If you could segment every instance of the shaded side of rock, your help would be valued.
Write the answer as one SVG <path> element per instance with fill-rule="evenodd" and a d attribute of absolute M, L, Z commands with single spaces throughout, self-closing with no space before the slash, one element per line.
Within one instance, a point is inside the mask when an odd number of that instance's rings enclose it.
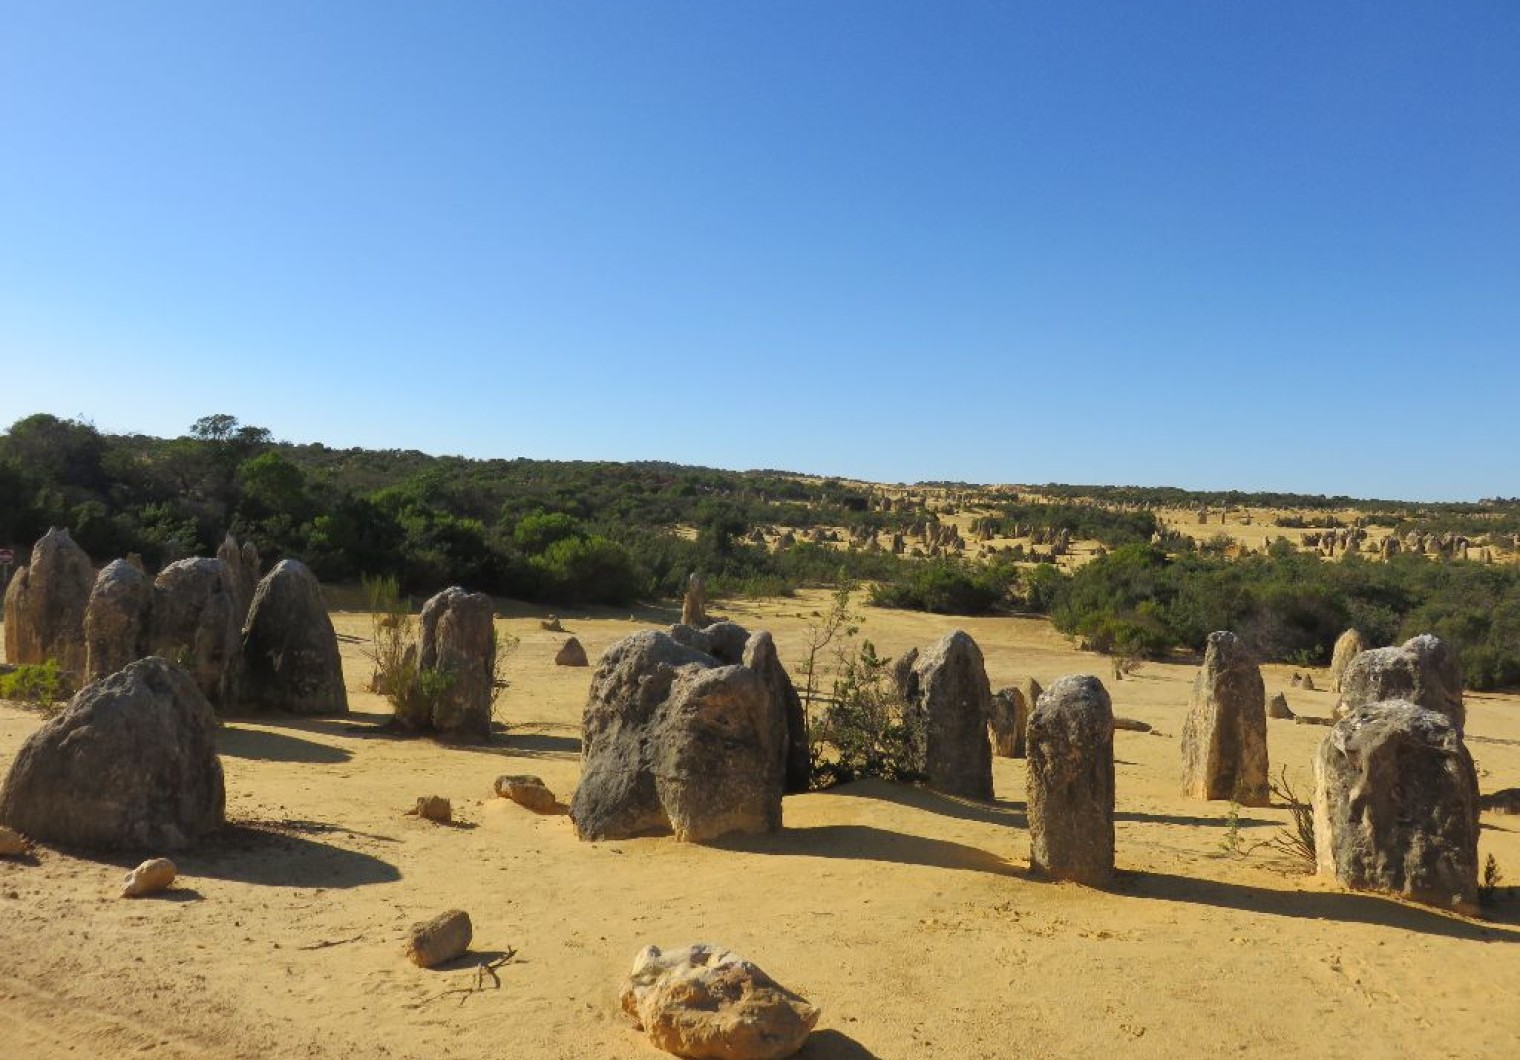
<path fill-rule="evenodd" d="M 1259 666 L 1236 635 L 1222 630 L 1209 635 L 1203 665 L 1195 679 L 1191 703 L 1182 733 L 1183 785 L 1185 794 L 1200 799 L 1232 799 L 1246 806 L 1269 806 L 1265 689 Z"/>
<path fill-rule="evenodd" d="M 556 665 L 571 667 L 584 667 L 590 665 L 585 649 L 577 638 L 572 636 L 568 638 L 556 653 L 554 660 Z"/>
<path fill-rule="evenodd" d="M 981 650 L 967 633 L 956 629 L 920 655 L 914 667 L 919 699 L 918 711 L 924 722 L 923 771 L 931 788 L 948 794 L 981 799 L 992 798 L 991 748 L 987 727 L 991 709 L 991 693 Z"/>
<path fill-rule="evenodd" d="M 1042 694 L 1031 713 L 1028 726 L 1026 788 L 1031 846 L 1030 869 L 1056 879 L 1072 880 L 1091 885 L 1104 885 L 1111 879 L 1114 867 L 1114 798 L 1113 713 L 1109 695 L 1095 676 L 1075 675 L 1058 679 Z"/>
<path fill-rule="evenodd" d="M 153 584 L 146 574 L 122 558 L 107 564 L 96 578 L 84 616 L 83 627 L 86 650 L 85 679 L 91 681 L 107 676 L 144 657 L 147 653 L 150 611 L 153 598 Z"/>
<path fill-rule="evenodd" d="M 1285 693 L 1279 692 L 1272 696 L 1267 705 L 1267 715 L 1269 719 L 1294 719 L 1296 716 L 1289 706 Z"/>
<path fill-rule="evenodd" d="M 161 658 L 150 657 L 83 688 L 61 713 L 33 733 L 22 746 L 0 791 L 0 821 L 42 841 L 83 848 L 181 850 L 224 822 L 225 793 L 222 768 L 215 750 L 216 719 L 208 702 L 188 675 Z"/>
<path fill-rule="evenodd" d="M 420 693 L 412 714 L 398 710 L 398 719 L 411 727 L 456 739 L 485 741 L 490 736 L 495 670 L 496 642 L 494 626 L 494 606 L 489 596 L 452 586 L 426 601 L 419 616 L 419 645 L 418 658 Z"/>
<path fill-rule="evenodd" d="M 258 585 L 250 607 L 242 645 L 244 665 L 244 698 L 250 706 L 305 715 L 343 714 L 349 711 L 338 641 L 315 577 L 299 560 L 287 559 L 280 561 Z"/>
<path fill-rule="evenodd" d="M 1355 707 L 1332 727 L 1315 755 L 1314 831 L 1319 872 L 1353 889 L 1387 892 L 1430 905 L 1472 913 L 1477 909 L 1479 800 L 1476 772 L 1457 725 L 1447 716 L 1406 701 L 1391 701 Z"/>
<path fill-rule="evenodd" d="M 783 791 L 788 794 L 805 793 L 810 787 L 811 764 L 807 718 L 799 695 L 789 675 L 781 663 L 771 633 L 760 631 L 747 638 L 741 662 L 760 676 L 773 703 L 774 713 L 784 720 L 784 731 L 781 735 L 784 749 L 783 774 Z"/>

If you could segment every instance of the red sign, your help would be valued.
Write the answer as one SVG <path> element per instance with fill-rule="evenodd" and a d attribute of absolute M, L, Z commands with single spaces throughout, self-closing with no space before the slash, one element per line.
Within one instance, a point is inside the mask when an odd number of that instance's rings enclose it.
<path fill-rule="evenodd" d="M 10 565 L 14 560 L 14 552 L 10 549 L 0 549 L 0 565 Z"/>

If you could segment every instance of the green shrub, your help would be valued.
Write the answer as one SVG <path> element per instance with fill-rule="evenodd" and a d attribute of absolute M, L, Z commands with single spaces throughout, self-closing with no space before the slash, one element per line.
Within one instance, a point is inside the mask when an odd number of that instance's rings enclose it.
<path fill-rule="evenodd" d="M 28 703 L 49 712 L 57 709 L 70 693 L 67 678 L 60 670 L 56 660 L 50 659 L 40 664 L 19 664 L 11 671 L 0 674 L 0 698 Z"/>

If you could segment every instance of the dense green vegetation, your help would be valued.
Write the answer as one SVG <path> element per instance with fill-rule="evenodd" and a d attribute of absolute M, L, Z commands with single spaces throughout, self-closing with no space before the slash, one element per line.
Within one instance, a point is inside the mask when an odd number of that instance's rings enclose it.
<path fill-rule="evenodd" d="M 1225 628 L 1237 632 L 1265 659 L 1311 664 L 1327 663 L 1336 636 L 1353 625 L 1375 645 L 1395 643 L 1421 632 L 1433 632 L 1458 646 L 1469 687 L 1484 689 L 1520 684 L 1520 568 L 1402 556 L 1382 564 L 1353 555 L 1332 564 L 1279 544 L 1270 555 L 1250 555 L 1234 561 L 1204 554 L 1169 555 L 1151 546 L 1127 546 L 1089 564 L 1058 586 L 1049 610 L 1054 625 L 1097 649 L 1131 655 L 1160 656 L 1175 650 L 1202 650 L 1208 632 Z"/>

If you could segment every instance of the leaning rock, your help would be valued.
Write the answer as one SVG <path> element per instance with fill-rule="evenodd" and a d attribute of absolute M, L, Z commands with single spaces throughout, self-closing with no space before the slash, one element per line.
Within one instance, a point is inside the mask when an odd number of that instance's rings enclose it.
<path fill-rule="evenodd" d="M 62 671 L 78 675 L 85 669 L 86 655 L 83 628 L 85 611 L 96 577 L 88 556 L 71 538 L 66 529 L 52 528 L 33 546 L 29 565 L 16 571 L 5 593 L 4 641 L 7 661 L 13 664 L 41 664 L 54 659 Z"/>
<path fill-rule="evenodd" d="M 511 800 L 537 813 L 543 814 L 555 811 L 559 806 L 557 798 L 538 776 L 530 775 L 502 775 L 496 779 L 494 789 L 497 795 Z"/>
<path fill-rule="evenodd" d="M 1068 676 L 1055 681 L 1036 703 L 1028 722 L 1026 791 L 1031 844 L 1030 869 L 1057 879 L 1072 880 L 1090 885 L 1104 885 L 1111 879 L 1114 867 L 1114 799 L 1113 714 L 1109 695 L 1095 676 Z"/>
<path fill-rule="evenodd" d="M 1315 757 L 1314 831 L 1319 872 L 1353 889 L 1388 892 L 1419 902 L 1470 913 L 1477 909 L 1479 800 L 1475 767 L 1452 718 L 1403 700 L 1355 706 L 1326 736 Z"/>
<path fill-rule="evenodd" d="M 913 668 L 919 694 L 906 713 L 911 725 L 922 725 L 922 770 L 931 788 L 948 794 L 988 800 L 993 795 L 990 743 L 987 728 L 991 707 L 991 693 L 981 651 L 971 637 L 958 629 L 944 637 L 919 657 Z"/>
<path fill-rule="evenodd" d="M 181 850 L 223 823 L 225 796 L 222 768 L 215 751 L 216 716 L 191 679 L 163 658 L 149 657 L 82 689 L 59 715 L 34 732 L 22 746 L 0 791 L 0 821 L 41 841 L 88 848 Z"/>
<path fill-rule="evenodd" d="M 1367 648 L 1364 639 L 1359 630 L 1352 628 L 1343 632 L 1337 639 L 1333 647 L 1332 658 L 1329 674 L 1329 686 L 1332 691 L 1339 693 L 1343 691 L 1343 680 L 1345 672 L 1352 660 Z"/>
<path fill-rule="evenodd" d="M 621 1006 L 656 1047 L 681 1057 L 723 1060 L 778 1060 L 800 1051 L 820 1016 L 819 1010 L 799 996 L 779 985 L 757 966 L 720 946 L 700 943 L 667 953 L 649 945 L 637 955 L 631 974 L 621 988 Z"/>
<path fill-rule="evenodd" d="M 1018 687 L 1007 687 L 993 694 L 991 698 L 988 731 L 994 754 L 1001 757 L 1022 758 L 1025 754 L 1025 732 L 1030 707 Z"/>
<path fill-rule="evenodd" d="M 489 739 L 494 686 L 496 648 L 493 602 L 485 593 L 469 593 L 458 587 L 450 587 L 425 602 L 419 618 L 419 681 L 429 694 L 415 696 L 411 710 L 397 709 L 398 720 L 411 728 L 457 739 L 480 740 Z"/>
<path fill-rule="evenodd" d="M 770 832 L 780 828 L 787 731 L 785 714 L 761 673 L 740 663 L 728 664 L 663 632 L 645 630 L 611 645 L 595 669 L 582 722 L 582 776 L 569 812 L 581 839 L 598 840 L 672 830 L 678 840 L 701 842 L 733 832 Z"/>
<path fill-rule="evenodd" d="M 572 636 L 560 647 L 555 656 L 554 661 L 556 665 L 574 667 L 584 667 L 588 665 L 588 658 L 585 650 L 577 638 Z"/>
<path fill-rule="evenodd" d="M 1289 720 L 1295 718 L 1295 714 L 1290 708 L 1284 693 L 1278 692 L 1272 696 L 1267 705 L 1267 718 L 1272 719 L 1282 719 Z"/>
<path fill-rule="evenodd" d="M 167 889 L 173 882 L 177 875 L 177 869 L 173 862 L 164 858 L 158 858 L 145 861 L 125 876 L 119 897 L 125 898 L 149 896 Z"/>
<path fill-rule="evenodd" d="M 166 566 L 155 579 L 147 648 L 153 654 L 179 663 L 191 676 L 213 707 L 227 707 L 236 702 L 241 678 L 241 633 L 237 619 L 238 605 L 228 569 L 220 559 L 186 558 Z"/>
<path fill-rule="evenodd" d="M 432 968 L 457 958 L 467 952 L 473 935 L 472 923 L 467 913 L 461 910 L 449 910 L 428 921 L 414 924 L 409 933 L 406 948 L 407 958 L 420 967 Z"/>
<path fill-rule="evenodd" d="M 1355 708 L 1385 701 L 1405 700 L 1449 717 L 1460 732 L 1465 725 L 1465 709 L 1462 695 L 1463 681 L 1457 653 L 1441 639 L 1431 634 L 1421 634 L 1398 646 L 1369 650 L 1355 656 L 1343 674 L 1341 698 L 1336 713 L 1344 714 Z"/>
<path fill-rule="evenodd" d="M 86 650 L 85 680 L 93 681 L 114 673 L 147 654 L 149 616 L 153 595 L 152 581 L 141 571 L 122 558 L 107 565 L 96 578 L 84 616 L 83 627 Z"/>
<path fill-rule="evenodd" d="M 1195 678 L 1192 701 L 1182 733 L 1183 779 L 1185 795 L 1204 799 L 1232 799 L 1246 806 L 1270 806 L 1264 684 L 1258 665 L 1235 634 L 1222 631 L 1209 634 L 1203 667 Z"/>
<path fill-rule="evenodd" d="M 242 648 L 245 671 L 244 697 L 251 706 L 306 715 L 347 714 L 348 706 L 338 642 L 315 576 L 299 560 L 287 559 L 279 562 L 256 587 L 248 617 Z"/>

